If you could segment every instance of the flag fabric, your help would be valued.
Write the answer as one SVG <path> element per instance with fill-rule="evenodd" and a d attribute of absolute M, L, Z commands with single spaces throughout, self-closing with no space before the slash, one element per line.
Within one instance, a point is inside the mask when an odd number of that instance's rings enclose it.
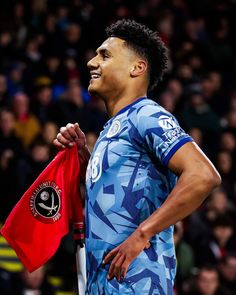
<path fill-rule="evenodd" d="M 81 226 L 83 222 L 82 206 L 79 185 L 79 174 L 80 170 L 77 147 L 74 147 L 60 151 L 25 193 L 13 209 L 1 230 L 1 233 L 12 247 L 27 269 L 31 272 L 47 262 L 55 253 L 59 246 L 62 237 L 68 233 L 70 222 Z"/>

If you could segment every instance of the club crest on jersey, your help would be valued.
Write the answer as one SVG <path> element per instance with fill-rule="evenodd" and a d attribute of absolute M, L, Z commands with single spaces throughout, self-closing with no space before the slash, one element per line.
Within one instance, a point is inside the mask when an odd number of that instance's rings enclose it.
<path fill-rule="evenodd" d="M 106 137 L 109 138 L 113 137 L 114 136 L 120 131 L 121 125 L 119 120 L 116 120 L 112 122 L 112 124 L 109 129 Z"/>
<path fill-rule="evenodd" d="M 176 122 L 175 122 L 173 118 L 166 115 L 161 115 L 159 118 L 159 125 L 164 129 L 172 129 L 178 126 Z"/>
<path fill-rule="evenodd" d="M 50 181 L 46 181 L 42 183 L 33 191 L 33 192 L 30 198 L 30 210 L 34 217 L 44 223 L 53 223 L 60 219 L 61 215 L 60 211 L 61 205 L 61 189 L 57 186 L 55 182 Z"/>

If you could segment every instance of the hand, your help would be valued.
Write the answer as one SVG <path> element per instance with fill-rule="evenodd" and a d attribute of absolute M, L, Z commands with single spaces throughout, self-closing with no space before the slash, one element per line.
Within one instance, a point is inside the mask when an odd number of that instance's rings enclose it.
<path fill-rule="evenodd" d="M 69 123 L 64 127 L 60 127 L 60 131 L 57 135 L 56 139 L 53 142 L 55 146 L 59 149 L 63 149 L 67 147 L 71 147 L 75 144 L 77 144 L 79 157 L 80 165 L 80 175 L 83 180 L 85 180 L 86 170 L 88 162 L 90 157 L 90 153 L 87 146 L 86 141 L 85 135 L 81 130 L 78 123 L 73 124 Z"/>
<path fill-rule="evenodd" d="M 60 131 L 57 135 L 56 139 L 53 142 L 55 146 L 59 149 L 63 149 L 67 147 L 71 147 L 75 144 L 77 144 L 79 150 L 83 149 L 86 145 L 86 140 L 85 135 L 81 130 L 78 123 L 73 124 L 69 123 L 64 127 L 62 127 L 61 126 Z"/>
<path fill-rule="evenodd" d="M 103 264 L 105 264 L 112 260 L 108 273 L 108 280 L 113 279 L 111 278 L 116 277 L 119 282 L 121 280 L 121 278 L 125 278 L 128 268 L 132 261 L 140 254 L 143 249 L 146 249 L 150 247 L 150 242 L 146 240 L 143 240 L 135 231 L 130 237 L 121 244 L 108 253 L 105 257 L 103 261 Z"/>

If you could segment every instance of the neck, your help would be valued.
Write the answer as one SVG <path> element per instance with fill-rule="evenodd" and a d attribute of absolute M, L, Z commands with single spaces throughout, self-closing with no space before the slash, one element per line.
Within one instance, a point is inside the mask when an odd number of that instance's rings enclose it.
<path fill-rule="evenodd" d="M 128 105 L 132 103 L 138 99 L 142 97 L 148 96 L 147 95 L 145 91 L 142 92 L 134 94 L 129 94 L 122 96 L 114 98 L 104 99 L 104 100 L 109 117 L 113 117 L 114 116 L 121 110 Z"/>

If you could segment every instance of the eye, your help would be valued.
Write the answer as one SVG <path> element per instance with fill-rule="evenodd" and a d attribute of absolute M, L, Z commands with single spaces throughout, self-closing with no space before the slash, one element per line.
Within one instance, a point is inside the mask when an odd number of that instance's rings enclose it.
<path fill-rule="evenodd" d="M 104 53 L 102 57 L 103 59 L 104 60 L 105 60 L 109 58 L 109 55 Z"/>

